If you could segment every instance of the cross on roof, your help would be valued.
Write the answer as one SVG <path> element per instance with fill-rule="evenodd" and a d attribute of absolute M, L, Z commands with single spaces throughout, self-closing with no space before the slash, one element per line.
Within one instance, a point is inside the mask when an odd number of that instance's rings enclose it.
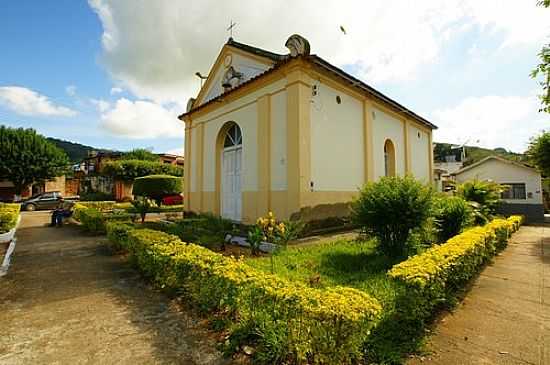
<path fill-rule="evenodd" d="M 236 25 L 238 23 L 236 23 L 231 20 L 230 22 L 230 26 L 226 30 L 230 32 L 230 36 L 232 39 L 233 35 L 233 29 Z"/>

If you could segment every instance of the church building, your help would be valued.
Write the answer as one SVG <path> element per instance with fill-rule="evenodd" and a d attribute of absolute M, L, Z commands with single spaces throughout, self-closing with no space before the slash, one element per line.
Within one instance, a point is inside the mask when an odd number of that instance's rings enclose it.
<path fill-rule="evenodd" d="M 349 203 L 358 193 L 358 189 L 368 181 L 376 181 L 379 177 L 409 174 L 429 185 L 433 181 L 432 132 L 436 126 L 368 85 L 310 52 L 309 41 L 298 35 L 292 35 L 285 44 L 290 53 L 282 55 L 237 42 L 231 38 L 223 47 L 197 97 L 189 100 L 186 112 L 179 117 L 185 124 L 185 203 L 187 211 L 210 212 L 248 225 L 271 210 L 280 219 L 298 217 L 306 221 L 349 214 Z"/>

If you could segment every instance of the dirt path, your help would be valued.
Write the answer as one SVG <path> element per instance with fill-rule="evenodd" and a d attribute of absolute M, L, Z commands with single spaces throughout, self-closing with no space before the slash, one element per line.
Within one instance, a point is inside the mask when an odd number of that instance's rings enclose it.
<path fill-rule="evenodd" d="M 44 226 L 48 219 L 48 212 L 25 212 L 17 234 L 18 242 L 8 275 L 0 280 L 0 364 L 80 364 L 84 363 L 103 364 L 219 364 L 226 363 L 215 348 L 215 343 L 196 318 L 180 309 L 177 304 L 149 287 L 130 266 L 118 257 L 109 256 L 102 247 L 101 242 L 104 238 L 83 236 L 75 227 L 51 228 Z"/>
<path fill-rule="evenodd" d="M 428 346 L 433 353 L 424 357 L 412 359 L 409 364 L 530 364 L 545 365 L 550 364 L 550 227 L 526 227 L 521 228 L 513 237 L 507 249 L 498 256 L 493 264 L 487 267 L 476 281 L 462 304 L 453 313 L 446 316 L 438 324 L 434 335 L 430 338 Z"/>

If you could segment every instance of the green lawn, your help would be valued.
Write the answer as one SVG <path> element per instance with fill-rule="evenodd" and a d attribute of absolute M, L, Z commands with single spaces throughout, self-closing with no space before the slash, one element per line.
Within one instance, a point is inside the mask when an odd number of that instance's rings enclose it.
<path fill-rule="evenodd" d="M 338 285 L 351 287 L 364 291 L 378 299 L 383 307 L 383 314 L 380 324 L 374 331 L 365 345 L 365 350 L 368 360 L 377 363 L 400 363 L 403 355 L 417 350 L 421 343 L 422 336 L 418 333 L 418 328 L 400 320 L 396 310 L 396 302 L 399 295 L 403 296 L 404 290 L 398 283 L 391 280 L 386 276 L 386 272 L 392 265 L 390 260 L 376 252 L 374 241 L 341 240 L 332 243 L 299 247 L 290 247 L 277 253 L 273 257 L 273 265 L 270 257 L 250 258 L 245 261 L 249 265 L 266 272 L 272 272 L 280 276 L 293 280 L 301 281 L 309 285 L 320 287 L 329 287 Z"/>
<path fill-rule="evenodd" d="M 377 298 L 385 308 L 392 307 L 398 289 L 397 285 L 386 276 L 386 271 L 392 266 L 388 259 L 376 253 L 375 244 L 372 240 L 366 241 L 337 241 L 332 243 L 302 247 L 291 247 L 276 253 L 273 257 L 274 274 L 294 280 L 301 281 L 309 285 L 323 287 L 329 287 L 338 285 L 352 287 L 366 292 Z M 247 259 L 247 264 L 266 272 L 272 272 L 272 263 L 269 257 Z"/>

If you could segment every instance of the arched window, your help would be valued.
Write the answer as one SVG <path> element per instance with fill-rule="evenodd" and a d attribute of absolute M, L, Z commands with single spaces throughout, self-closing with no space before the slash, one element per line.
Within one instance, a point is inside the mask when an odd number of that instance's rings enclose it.
<path fill-rule="evenodd" d="M 387 139 L 385 142 L 384 147 L 384 160 L 385 172 L 385 176 L 395 176 L 395 149 L 393 144 L 391 140 Z"/>
<path fill-rule="evenodd" d="M 237 146 L 242 145 L 242 137 L 241 130 L 237 124 L 233 124 L 228 130 L 226 133 L 224 141 L 224 148 L 232 147 L 236 147 Z"/>

